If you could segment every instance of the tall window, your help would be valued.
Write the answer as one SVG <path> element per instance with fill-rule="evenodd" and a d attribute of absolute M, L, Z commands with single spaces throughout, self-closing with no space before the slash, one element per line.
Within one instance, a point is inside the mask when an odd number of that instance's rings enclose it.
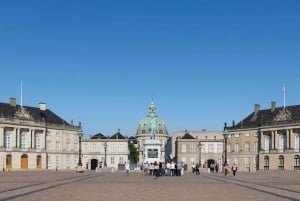
<path fill-rule="evenodd" d="M 265 152 L 269 152 L 271 148 L 271 137 L 269 136 L 265 136 Z"/>
<path fill-rule="evenodd" d="M 227 152 L 231 152 L 231 144 L 227 144 Z"/>
<path fill-rule="evenodd" d="M 40 142 L 40 135 L 38 134 L 37 133 L 34 137 L 35 144 L 35 148 L 36 150 L 40 150 L 41 147 Z"/>
<path fill-rule="evenodd" d="M 280 135 L 280 146 L 279 144 L 280 147 L 279 148 L 280 152 L 284 152 L 286 148 L 286 135 Z"/>
<path fill-rule="evenodd" d="M 114 164 L 114 157 L 111 157 L 111 164 Z"/>
<path fill-rule="evenodd" d="M 244 159 L 245 166 L 246 165 L 250 165 L 250 157 L 248 156 L 247 155 Z"/>
<path fill-rule="evenodd" d="M 10 133 L 6 132 L 5 133 L 5 138 L 4 136 L 5 143 L 4 141 L 5 144 L 4 145 L 6 149 L 12 148 L 11 147 L 11 137 Z"/>
<path fill-rule="evenodd" d="M 245 144 L 245 150 L 243 151 L 248 152 L 250 151 L 250 144 L 251 143 L 247 142 Z"/>
<path fill-rule="evenodd" d="M 300 156 L 299 155 L 295 155 L 297 156 L 294 156 L 294 170 L 300 170 Z"/>
<path fill-rule="evenodd" d="M 298 152 L 300 151 L 300 134 L 297 134 L 295 137 L 295 151 Z"/>
<path fill-rule="evenodd" d="M 111 144 L 110 147 L 110 151 L 113 152 L 115 151 L 115 146 L 114 145 L 116 144 Z"/>
<path fill-rule="evenodd" d="M 208 153 L 213 153 L 214 151 L 214 144 L 209 144 L 208 147 Z"/>
<path fill-rule="evenodd" d="M 119 152 L 124 152 L 124 144 L 119 144 Z"/>
<path fill-rule="evenodd" d="M 124 160 L 123 157 L 119 157 L 119 164 L 124 164 Z"/>
<path fill-rule="evenodd" d="M 25 139 L 25 133 L 21 133 L 20 142 L 20 147 L 21 149 L 25 149 L 26 144 Z"/>
<path fill-rule="evenodd" d="M 92 146 L 93 146 L 93 152 L 96 152 L 96 144 L 94 142 Z"/>
<path fill-rule="evenodd" d="M 182 144 L 182 148 L 181 146 L 182 150 L 180 151 L 185 152 L 186 152 L 186 144 Z"/>
<path fill-rule="evenodd" d="M 253 151 L 256 152 L 258 151 L 258 142 L 254 142 L 253 145 Z"/>
<path fill-rule="evenodd" d="M 269 170 L 269 158 L 270 157 L 266 156 L 264 158 L 264 170 Z"/>
<path fill-rule="evenodd" d="M 66 150 L 69 151 L 71 150 L 70 143 L 71 142 L 67 142 L 66 145 Z"/>
<path fill-rule="evenodd" d="M 279 162 L 278 167 L 278 169 L 283 170 L 284 170 L 284 158 L 281 154 L 278 158 Z"/>
<path fill-rule="evenodd" d="M 190 152 L 193 153 L 195 152 L 195 144 L 190 144 Z"/>
<path fill-rule="evenodd" d="M 239 146 L 239 144 L 237 142 L 235 145 L 235 152 L 239 152 L 240 151 Z"/>
<path fill-rule="evenodd" d="M 60 142 L 58 140 L 56 143 L 56 150 L 57 152 L 61 151 L 61 149 Z"/>
<path fill-rule="evenodd" d="M 221 144 L 217 144 L 217 151 L 218 153 L 222 153 L 223 151 L 223 145 Z"/>

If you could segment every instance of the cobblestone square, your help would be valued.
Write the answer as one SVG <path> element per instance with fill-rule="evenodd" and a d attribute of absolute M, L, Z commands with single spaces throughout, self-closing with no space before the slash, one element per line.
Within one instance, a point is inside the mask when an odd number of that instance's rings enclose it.
<path fill-rule="evenodd" d="M 99 200 L 114 201 L 118 200 L 127 201 L 132 201 L 136 200 L 141 201 L 163 201 L 170 200 L 175 201 L 180 200 L 189 201 L 208 201 L 212 200 L 233 201 L 250 200 L 261 201 L 265 200 L 272 201 L 296 201 L 300 200 L 300 172 L 262 172 L 252 173 L 238 172 L 235 177 L 231 175 L 226 177 L 220 173 L 201 173 L 200 176 L 187 172 L 182 176 L 165 176 L 161 177 L 145 176 L 140 172 L 133 172 L 127 177 L 123 172 L 105 173 L 90 171 L 82 173 L 77 173 L 70 171 L 12 171 L 0 173 L 0 200 L 5 201 L 11 200 L 42 201 L 88 201 Z"/>

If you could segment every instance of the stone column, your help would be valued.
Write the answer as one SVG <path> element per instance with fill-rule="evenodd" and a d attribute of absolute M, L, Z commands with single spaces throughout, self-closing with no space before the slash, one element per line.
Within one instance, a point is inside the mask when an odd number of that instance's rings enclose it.
<path fill-rule="evenodd" d="M 0 133 L 2 133 L 2 137 L 0 137 L 0 146 L 4 147 L 4 135 L 5 135 L 4 131 L 5 131 L 4 127 L 0 127 Z"/>

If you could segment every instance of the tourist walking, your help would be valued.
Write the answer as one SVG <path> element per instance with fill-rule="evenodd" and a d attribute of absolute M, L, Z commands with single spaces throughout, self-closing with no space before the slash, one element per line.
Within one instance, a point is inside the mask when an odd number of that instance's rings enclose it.
<path fill-rule="evenodd" d="M 130 166 L 129 162 L 125 162 L 125 168 L 126 176 L 129 176 Z"/>
<path fill-rule="evenodd" d="M 237 165 L 234 163 L 231 169 L 233 173 L 233 176 L 235 176 L 237 171 Z"/>

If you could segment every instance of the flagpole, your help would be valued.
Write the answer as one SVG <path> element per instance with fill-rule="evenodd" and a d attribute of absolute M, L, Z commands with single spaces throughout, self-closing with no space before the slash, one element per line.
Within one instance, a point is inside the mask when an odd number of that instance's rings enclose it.
<path fill-rule="evenodd" d="M 284 83 L 283 90 L 283 97 L 284 101 L 283 99 L 284 103 L 284 109 L 286 106 L 286 99 L 285 101 L 286 89 L 285 85 Z"/>

